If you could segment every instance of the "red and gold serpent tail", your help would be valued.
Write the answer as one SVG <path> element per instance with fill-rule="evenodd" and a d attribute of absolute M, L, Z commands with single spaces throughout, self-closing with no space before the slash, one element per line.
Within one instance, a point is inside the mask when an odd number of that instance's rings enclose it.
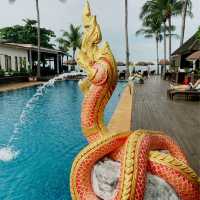
<path fill-rule="evenodd" d="M 125 145 L 125 156 L 123 165 L 123 175 L 120 177 L 124 177 L 121 182 L 122 194 L 120 198 L 116 197 L 116 199 L 133 199 L 142 200 L 144 196 L 146 181 L 146 177 L 147 171 L 162 178 L 169 184 L 173 187 L 180 199 L 186 200 L 199 199 L 199 189 L 198 176 L 187 166 L 187 162 L 184 155 L 181 150 L 172 140 L 172 139 L 162 134 L 156 132 L 153 134 L 151 134 L 147 131 L 140 130 L 135 132 L 130 136 L 128 138 Z M 154 150 L 168 150 L 168 154 L 159 152 Z M 186 181 L 179 182 L 184 179 Z"/>
<path fill-rule="evenodd" d="M 103 115 L 105 107 L 115 88 L 117 80 L 117 69 L 114 58 L 107 42 L 102 49 L 97 46 L 101 40 L 101 35 L 100 28 L 96 21 L 96 17 L 92 15 L 87 1 L 84 13 L 84 33 L 82 47 L 78 55 L 77 62 L 84 68 L 87 73 L 88 77 L 80 83 L 80 87 L 85 96 L 83 101 L 81 119 L 83 132 L 89 143 L 78 155 L 75 160 L 72 167 L 70 184 L 72 200 L 100 200 L 93 190 L 91 175 L 94 165 L 105 157 L 109 157 L 121 163 L 120 176 L 117 187 L 117 191 L 114 200 L 143 200 L 146 186 L 146 181 L 147 173 L 157 176 L 165 180 L 175 191 L 178 197 L 182 200 L 200 200 L 200 180 L 196 173 L 189 167 L 186 157 L 179 146 L 168 136 L 160 132 L 145 130 L 140 130 L 133 132 L 129 131 L 124 133 L 111 133 L 104 124 L 103 119 Z"/>
<path fill-rule="evenodd" d="M 91 183 L 91 172 L 94 165 L 94 164 L 108 154 L 112 152 L 116 149 L 117 149 L 124 144 L 127 138 L 127 137 L 131 134 L 127 132 L 127 133 L 118 134 L 118 135 L 115 134 L 103 137 L 103 138 L 98 140 L 93 143 L 90 144 L 79 153 L 74 162 L 72 168 L 73 169 L 71 173 L 71 190 L 72 198 L 78 200 L 76 199 L 85 200 L 99 200 L 99 199 L 95 194 L 93 191 Z"/>
<path fill-rule="evenodd" d="M 169 184 L 172 186 L 181 200 L 200 200 L 199 191 L 199 179 L 195 172 L 188 166 L 184 155 L 179 147 L 174 142 L 171 138 L 157 132 L 154 133 L 141 130 L 133 133 L 129 132 L 107 136 L 90 144 L 79 154 L 74 162 L 71 177 L 71 191 L 73 199 L 88 200 L 100 200 L 93 192 L 91 180 L 91 172 L 94 164 L 103 158 L 121 147 L 124 147 L 124 155 L 120 158 L 122 165 L 120 178 L 118 186 L 118 191 L 115 197 L 115 200 L 127 200 L 131 199 L 138 200 L 142 200 L 144 196 L 146 179 L 147 172 L 162 178 Z M 155 151 L 156 150 L 167 150 L 171 153 L 168 154 Z"/>

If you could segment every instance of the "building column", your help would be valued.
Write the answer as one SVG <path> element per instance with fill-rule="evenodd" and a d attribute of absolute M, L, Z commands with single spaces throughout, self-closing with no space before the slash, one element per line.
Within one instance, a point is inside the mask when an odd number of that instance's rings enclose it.
<path fill-rule="evenodd" d="M 193 60 L 193 72 L 196 68 L 196 60 Z"/>
<path fill-rule="evenodd" d="M 44 59 L 46 59 L 45 54 L 44 52 L 43 56 L 41 53 L 41 57 L 43 61 L 42 63 L 42 67 L 45 68 L 45 64 L 46 60 Z"/>
<path fill-rule="evenodd" d="M 191 74 L 191 82 L 194 83 L 195 77 L 194 70 L 195 72 L 196 66 L 196 60 L 191 61 L 193 62 L 193 72 Z"/>
<path fill-rule="evenodd" d="M 61 56 L 61 62 L 62 74 L 64 72 L 63 65 L 64 60 L 64 56 L 62 54 Z"/>
<path fill-rule="evenodd" d="M 33 63 L 32 56 L 32 52 L 33 51 L 29 50 L 29 57 L 30 69 L 33 70 Z"/>
<path fill-rule="evenodd" d="M 60 69 L 59 62 L 59 54 L 57 54 L 57 60 L 56 58 L 57 66 L 57 74 L 61 73 L 60 72 L 59 67 Z"/>
<path fill-rule="evenodd" d="M 180 71 L 181 67 L 181 57 L 180 55 L 179 59 L 178 72 Z"/>

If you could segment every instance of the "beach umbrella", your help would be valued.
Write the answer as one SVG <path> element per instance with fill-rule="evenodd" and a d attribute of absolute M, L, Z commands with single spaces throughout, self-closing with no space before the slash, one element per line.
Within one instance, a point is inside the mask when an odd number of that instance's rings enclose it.
<path fill-rule="evenodd" d="M 165 59 L 167 60 L 164 59 L 162 59 L 159 61 L 159 65 L 170 65 L 170 64 L 169 60 Z"/>
<path fill-rule="evenodd" d="M 69 61 L 65 61 L 64 64 L 67 65 L 77 65 L 77 62 L 73 60 L 67 60 Z"/>

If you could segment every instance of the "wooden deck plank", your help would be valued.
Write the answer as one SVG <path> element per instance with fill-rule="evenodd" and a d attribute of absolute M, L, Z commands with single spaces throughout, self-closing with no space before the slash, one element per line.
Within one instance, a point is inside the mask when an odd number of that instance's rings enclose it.
<path fill-rule="evenodd" d="M 166 93 L 169 83 L 160 79 L 160 77 L 154 76 L 147 80 L 146 80 L 144 85 L 135 85 L 136 91 L 134 102 L 132 130 L 142 129 L 146 129 L 163 131 L 175 139 L 179 145 L 183 148 L 187 155 L 192 167 L 200 174 L 200 102 L 194 102 L 182 100 L 176 100 L 172 101 L 168 99 Z"/>

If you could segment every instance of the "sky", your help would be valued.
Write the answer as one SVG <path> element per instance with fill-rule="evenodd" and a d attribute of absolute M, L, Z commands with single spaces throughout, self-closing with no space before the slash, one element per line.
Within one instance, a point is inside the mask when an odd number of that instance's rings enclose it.
<path fill-rule="evenodd" d="M 121 61 L 125 60 L 124 12 L 124 0 L 90 0 L 92 13 L 97 16 L 98 23 L 100 24 L 104 40 L 109 42 L 112 50 L 116 59 Z M 39 0 L 41 17 L 41 26 L 49 28 L 54 31 L 58 38 L 62 34 L 61 30 L 68 30 L 70 24 L 81 25 L 82 23 L 82 12 L 84 4 L 84 0 L 67 0 L 66 3 L 62 3 L 58 0 Z M 135 62 L 138 61 L 156 61 L 156 47 L 154 39 L 147 39 L 142 36 L 136 36 L 135 33 L 138 29 L 142 28 L 141 21 L 139 18 L 139 14 L 142 6 L 146 0 L 129 0 L 129 30 L 130 60 Z M 22 19 L 28 18 L 35 19 L 36 17 L 35 0 L 18 0 L 13 4 L 9 4 L 7 0 L 1 0 L 0 27 L 11 26 L 11 25 L 22 24 Z M 194 17 L 192 19 L 188 18 L 186 24 L 186 34 L 185 38 L 186 40 L 195 33 L 200 24 L 200 14 L 199 10 L 200 6 L 200 0 L 192 0 Z M 180 36 L 181 26 L 181 17 L 173 18 L 173 24 L 176 25 L 176 31 Z M 178 48 L 180 42 L 176 39 L 173 39 L 172 44 L 172 50 Z M 159 53 L 161 59 L 163 56 L 163 45 L 161 42 Z"/>

